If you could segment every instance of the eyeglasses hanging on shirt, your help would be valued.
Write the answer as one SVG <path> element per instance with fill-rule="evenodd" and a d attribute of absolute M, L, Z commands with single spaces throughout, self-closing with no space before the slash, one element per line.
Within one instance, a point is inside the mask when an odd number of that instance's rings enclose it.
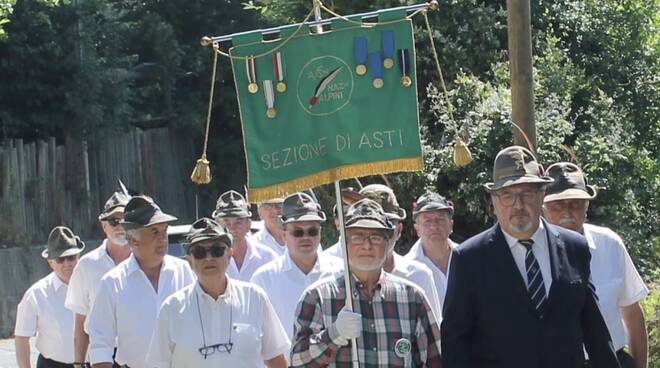
<path fill-rule="evenodd" d="M 229 335 L 228 342 L 224 343 L 220 343 L 212 345 L 206 345 L 205 335 L 204 328 L 201 315 L 201 310 L 199 304 L 199 298 L 198 294 L 195 294 L 198 312 L 202 335 L 203 342 L 203 346 L 198 349 L 200 353 L 205 359 L 216 352 L 223 353 L 231 354 L 232 349 L 233 345 L 231 338 L 232 333 L 233 317 L 232 309 L 230 303 L 230 312 L 229 331 Z"/>

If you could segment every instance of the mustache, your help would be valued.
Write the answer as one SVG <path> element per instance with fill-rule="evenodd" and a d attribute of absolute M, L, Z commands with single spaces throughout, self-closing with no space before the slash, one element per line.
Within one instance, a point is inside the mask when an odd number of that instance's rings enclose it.
<path fill-rule="evenodd" d="M 560 225 L 569 224 L 574 224 L 578 221 L 573 217 L 562 217 L 559 222 Z"/>

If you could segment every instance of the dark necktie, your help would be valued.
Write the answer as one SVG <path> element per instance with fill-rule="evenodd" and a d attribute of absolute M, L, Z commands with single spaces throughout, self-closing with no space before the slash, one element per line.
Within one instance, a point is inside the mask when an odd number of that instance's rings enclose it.
<path fill-rule="evenodd" d="M 533 240 L 529 239 L 524 240 L 519 240 L 519 243 L 523 245 L 526 249 L 525 261 L 525 265 L 527 273 L 527 287 L 530 298 L 539 316 L 542 316 L 546 300 L 546 295 L 543 278 L 539 264 L 532 250 Z"/>

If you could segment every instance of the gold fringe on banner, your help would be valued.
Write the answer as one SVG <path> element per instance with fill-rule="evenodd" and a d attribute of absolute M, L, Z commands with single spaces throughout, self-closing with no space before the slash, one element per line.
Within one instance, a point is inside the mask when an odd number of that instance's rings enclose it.
<path fill-rule="evenodd" d="M 423 158 L 421 157 L 408 158 L 340 166 L 310 175 L 298 178 L 282 183 L 266 187 L 252 188 L 248 188 L 249 197 L 253 201 L 258 202 L 282 196 L 309 188 L 331 183 L 335 181 L 361 176 L 384 174 L 395 172 L 408 171 L 418 171 L 423 170 Z"/>

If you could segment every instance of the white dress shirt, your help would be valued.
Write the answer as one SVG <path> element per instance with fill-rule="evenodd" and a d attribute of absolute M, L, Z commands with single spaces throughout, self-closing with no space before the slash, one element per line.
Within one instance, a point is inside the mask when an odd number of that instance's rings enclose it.
<path fill-rule="evenodd" d="M 439 302 L 439 313 L 436 315 L 439 322 L 442 318 L 441 314 L 447 289 L 447 276 L 441 269 L 437 267 L 433 261 L 425 254 L 421 239 L 418 239 L 411 248 L 404 258 L 408 260 L 414 260 L 422 263 L 428 267 L 431 271 L 433 276 L 433 280 L 436 288 Z M 453 249 L 458 245 L 450 239 L 448 239 L 449 246 Z M 449 268 L 451 265 L 451 252 L 448 262 L 447 274 L 449 273 Z"/>
<path fill-rule="evenodd" d="M 112 362 L 113 350 L 117 341 L 116 362 L 135 368 L 147 368 L 145 360 L 147 348 L 156 325 L 157 316 L 160 306 L 164 300 L 178 290 L 194 282 L 195 277 L 186 261 L 167 255 L 163 259 L 158 282 L 158 290 L 156 291 L 136 260 L 134 254 L 110 271 L 102 278 L 96 297 L 85 324 L 85 328 L 90 337 L 89 354 L 91 363 Z"/>
<path fill-rule="evenodd" d="M 304 274 L 291 258 L 287 250 L 284 255 L 260 268 L 253 276 L 250 281 L 265 290 L 290 340 L 293 336 L 296 306 L 304 290 L 313 283 L 320 279 L 342 272 L 343 266 L 336 257 L 331 257 L 319 252 L 316 263 L 308 274 Z"/>
<path fill-rule="evenodd" d="M 250 237 L 246 237 L 247 245 L 247 249 L 241 268 L 239 270 L 233 257 L 231 258 L 227 273 L 231 279 L 247 282 L 249 281 L 256 270 L 267 263 L 274 260 L 278 257 L 277 253 L 269 248 L 257 242 Z"/>
<path fill-rule="evenodd" d="M 73 329 L 73 313 L 64 306 L 67 290 L 67 285 L 63 283 L 55 273 L 51 272 L 50 274 L 36 282 L 27 290 L 18 306 L 14 336 L 32 337 L 36 335 L 36 349 L 45 357 L 60 362 L 69 364 L 74 362 Z"/>
<path fill-rule="evenodd" d="M 549 294 L 552 283 L 552 277 L 549 252 L 547 237 L 543 221 L 540 221 L 538 228 L 531 238 L 534 242 L 532 247 L 532 251 L 539 264 L 543 278 L 546 296 L 546 298 Z M 527 248 L 520 243 L 517 238 L 510 235 L 503 229 L 501 229 L 509 246 L 513 257 L 523 279 L 525 287 L 528 285 L 527 274 L 525 263 Z"/>
<path fill-rule="evenodd" d="M 286 250 L 286 244 L 279 244 L 273 235 L 269 232 L 267 227 L 265 225 L 262 229 L 251 235 L 251 238 L 255 240 L 258 243 L 266 246 L 275 252 L 278 256 L 283 255 Z"/>
<path fill-rule="evenodd" d="M 629 306 L 639 301 L 648 295 L 649 291 L 636 269 L 620 237 L 610 229 L 585 223 L 584 228 L 584 234 L 587 239 L 592 257 L 590 263 L 592 279 L 599 301 L 599 305 L 612 339 L 615 350 L 623 348 L 627 343 L 627 336 L 621 318 L 621 307 Z"/>
<path fill-rule="evenodd" d="M 416 260 L 408 259 L 394 252 L 394 267 L 391 274 L 398 276 L 418 286 L 423 291 L 432 310 L 435 315 L 437 323 L 441 322 L 441 307 L 439 298 L 431 269 L 424 264 Z"/>
<path fill-rule="evenodd" d="M 103 275 L 115 267 L 114 261 L 107 252 L 107 238 L 100 246 L 80 258 L 74 270 L 70 280 L 66 297 L 65 306 L 75 313 L 86 316 L 89 312 L 93 303 L 99 283 Z"/>
<path fill-rule="evenodd" d="M 288 354 L 290 343 L 283 328 L 264 291 L 255 285 L 235 280 L 229 279 L 226 291 L 217 300 L 206 294 L 197 282 L 175 293 L 163 303 L 158 319 L 157 327 L 150 345 L 148 355 L 149 367 L 168 368 L 202 368 L 209 367 L 254 368 L 263 365 L 263 361 L 274 358 L 281 354 Z M 232 345 L 231 353 L 216 351 L 204 359 L 198 349 L 205 345 L 210 346 L 221 343 L 228 343 L 231 339 Z"/>

